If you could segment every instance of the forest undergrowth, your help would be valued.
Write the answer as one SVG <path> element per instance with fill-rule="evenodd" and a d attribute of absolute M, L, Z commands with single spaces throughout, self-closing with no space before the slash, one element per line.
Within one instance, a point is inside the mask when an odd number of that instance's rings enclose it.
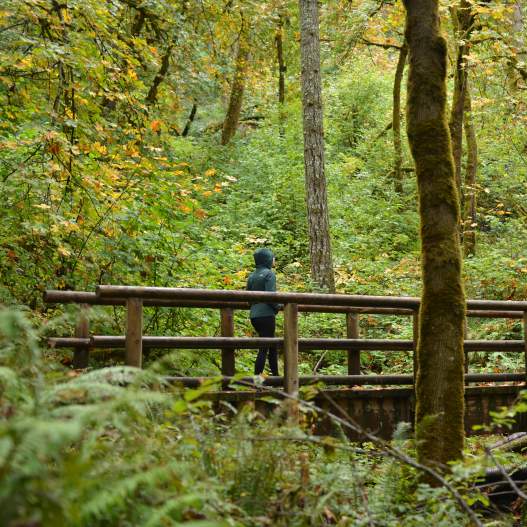
<path fill-rule="evenodd" d="M 217 413 L 206 398 L 214 383 L 187 392 L 166 382 L 165 376 L 218 376 L 221 368 L 218 351 L 147 351 L 142 372 L 123 367 L 122 352 L 93 350 L 87 371 L 72 369 L 72 352 L 47 347 L 48 336 L 73 336 L 79 308 L 44 304 L 45 289 L 93 291 L 98 283 L 244 290 L 256 247 L 268 246 L 276 253 L 278 290 L 316 292 L 310 273 L 306 212 L 297 2 L 97 1 L 5 0 L 0 8 L 0 525 L 9 527 L 250 526 L 458 526 L 476 524 L 497 527 L 526 524 L 520 499 L 508 515 L 487 509 L 487 498 L 472 485 L 492 463 L 484 449 L 491 437 L 468 438 L 465 457 L 437 488 L 421 483 L 412 438 L 403 425 L 388 444 L 372 439 L 351 443 L 345 437 L 345 423 L 335 437 L 316 436 L 310 424 L 313 387 L 304 392 L 300 426 L 291 425 L 281 404 L 265 417 L 252 406 Z M 419 221 L 415 173 L 406 140 L 402 140 L 402 188 L 394 185 L 393 90 L 395 67 L 403 43 L 404 3 L 332 0 L 320 3 L 326 171 L 335 281 L 338 293 L 407 296 L 420 296 Z M 478 26 L 468 64 L 472 101 L 471 115 L 480 151 L 475 188 L 463 184 L 464 194 L 476 193 L 476 253 L 465 257 L 463 271 L 467 298 L 524 300 L 527 296 L 526 208 L 527 174 L 524 40 L 512 31 L 507 2 L 477 3 Z M 205 336 L 219 334 L 219 314 L 213 310 L 144 308 L 145 335 Z M 236 134 L 227 146 L 220 144 L 240 35 L 248 26 L 253 34 L 243 104 Z M 408 316 L 360 316 L 361 337 L 413 339 L 412 323 Z M 469 319 L 468 339 L 520 340 L 523 332 L 520 320 Z M 410 353 L 361 352 L 361 373 L 411 373 L 414 364 Z M 300 355 L 299 374 L 346 374 L 346 353 L 316 351 Z M 344 316 L 312 313 L 299 317 L 301 337 L 345 337 Z M 470 372 L 518 372 L 525 367 L 523 354 L 471 353 Z M 94 334 L 124 335 L 124 308 L 101 306 L 90 309 L 90 331 Z M 283 38 L 285 96 L 278 105 L 274 48 L 280 33 Z M 237 351 L 236 364 L 240 377 L 253 372 L 254 351 Z M 235 312 L 235 336 L 253 335 L 247 312 Z M 444 16 L 452 66 L 459 42 Z M 521 398 L 515 410 L 498 415 L 504 433 L 514 412 L 527 410 Z M 523 461 L 506 453 L 497 457 L 506 466 Z M 452 71 L 447 84 L 451 94 L 455 81 Z M 282 316 L 278 315 L 278 335 L 282 334 Z"/>
<path fill-rule="evenodd" d="M 400 425 L 391 443 L 367 434 L 361 442 L 350 443 L 345 435 L 348 423 L 334 416 L 341 432 L 333 436 L 314 435 L 310 422 L 311 415 L 322 411 L 309 402 L 316 389 L 304 392 L 299 426 L 288 421 L 287 407 L 279 404 L 266 417 L 249 405 L 236 411 L 227 405 L 219 415 L 203 397 L 215 386 L 211 384 L 183 391 L 155 372 L 155 365 L 143 371 L 121 366 L 100 369 L 79 375 L 48 360 L 39 347 L 39 333 L 23 313 L 3 308 L 0 312 L 0 415 L 0 523 L 11 526 L 100 526 L 115 525 L 220 527 L 229 526 L 420 526 L 471 525 L 474 519 L 482 525 L 506 527 L 521 517 L 521 507 L 514 515 L 496 512 L 489 518 L 476 512 L 488 506 L 488 498 L 473 485 L 493 463 L 482 449 L 488 438 L 469 442 L 465 462 L 456 464 L 437 488 L 418 481 L 421 473 L 406 426 Z M 499 461 L 509 464 L 519 462 L 513 454 L 500 454 Z"/>

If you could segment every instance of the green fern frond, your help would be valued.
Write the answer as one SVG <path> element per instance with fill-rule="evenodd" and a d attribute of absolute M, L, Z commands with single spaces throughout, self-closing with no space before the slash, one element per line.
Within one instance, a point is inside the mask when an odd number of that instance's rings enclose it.
<path fill-rule="evenodd" d="M 156 466 L 147 470 L 125 477 L 119 481 L 115 481 L 111 487 L 111 491 L 108 489 L 98 492 L 90 499 L 83 504 L 81 514 L 84 522 L 88 522 L 93 519 L 110 518 L 115 516 L 119 511 L 127 506 L 127 498 L 130 498 L 140 487 L 151 488 L 155 488 L 174 480 L 176 465 L 170 463 L 165 466 Z"/>
<path fill-rule="evenodd" d="M 200 510 L 203 505 L 203 497 L 197 494 L 187 494 L 185 495 L 176 497 L 168 500 L 160 507 L 151 511 L 151 515 L 143 522 L 143 527 L 157 527 L 160 525 L 172 525 L 177 526 L 182 519 L 183 513 L 189 509 Z M 206 522 L 201 521 L 192 523 L 201 527 L 220 527 L 219 522 Z M 188 521 L 183 524 L 188 527 Z"/>

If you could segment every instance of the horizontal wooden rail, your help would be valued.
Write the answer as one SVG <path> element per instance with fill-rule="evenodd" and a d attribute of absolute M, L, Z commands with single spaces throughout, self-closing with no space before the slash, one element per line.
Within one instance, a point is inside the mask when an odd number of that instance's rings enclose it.
<path fill-rule="evenodd" d="M 264 346 L 272 345 L 283 348 L 283 338 L 221 337 L 177 337 L 155 336 L 143 336 L 142 341 L 143 348 L 200 349 L 254 349 Z M 414 340 L 378 339 L 335 339 L 299 338 L 298 343 L 300 350 L 344 350 L 355 349 L 363 351 L 412 351 L 414 347 Z M 60 348 L 72 348 L 89 346 L 93 348 L 105 349 L 110 348 L 124 348 L 126 338 L 122 336 L 93 336 L 89 338 L 58 337 L 49 339 L 50 346 Z M 523 340 L 497 340 L 493 341 L 481 340 L 466 340 L 464 344 L 465 351 L 470 352 L 484 351 L 489 352 L 519 353 L 525 351 L 525 345 Z"/>
<path fill-rule="evenodd" d="M 224 301 L 286 303 L 309 305 L 363 307 L 386 307 L 410 309 L 419 309 L 420 299 L 416 297 L 399 297 L 333 294 L 282 292 L 270 292 L 254 291 L 177 288 L 99 285 L 96 289 L 96 294 L 100 299 L 111 298 L 140 298 L 146 300 L 162 299 L 169 300 L 183 300 Z M 467 309 L 483 310 L 527 311 L 527 301 L 467 300 Z"/>
<path fill-rule="evenodd" d="M 306 305 L 365 307 L 388 307 L 414 309 L 419 306 L 419 299 L 411 297 L 391 297 L 311 293 L 281 292 L 201 289 L 183 288 L 142 287 L 126 286 L 99 285 L 96 289 L 96 295 L 101 298 L 133 298 L 154 299 L 220 301 L 260 302 L 301 304 Z"/>
<path fill-rule="evenodd" d="M 47 290 L 44 294 L 44 302 L 49 304 L 64 303 L 82 303 L 92 305 L 103 305 L 126 306 L 126 298 L 113 298 L 100 297 L 94 292 Z M 143 303 L 144 307 L 171 307 L 216 309 L 229 308 L 237 310 L 248 310 L 250 306 L 249 302 L 187 300 L 145 299 Z M 352 313 L 365 314 L 393 315 L 410 316 L 414 314 L 414 309 L 399 308 L 334 306 L 328 305 L 306 305 L 300 304 L 297 309 L 301 312 Z M 520 311 L 486 310 L 470 309 L 466 311 L 468 317 L 522 319 L 524 314 Z"/>
<path fill-rule="evenodd" d="M 88 337 L 87 338 L 71 337 L 52 337 L 48 339 L 48 345 L 53 348 L 72 348 L 89 347 L 93 347 L 92 338 Z"/>
<path fill-rule="evenodd" d="M 344 386 L 365 385 L 413 385 L 413 375 L 344 375 L 340 376 L 328 375 L 319 375 L 317 376 L 299 376 L 299 381 L 300 385 L 307 385 L 317 383 L 323 383 L 327 385 L 340 385 Z M 180 377 L 170 376 L 165 378 L 168 382 L 179 383 L 188 387 L 197 387 L 207 382 L 214 383 L 230 384 L 250 387 L 256 385 L 254 377 L 239 378 L 226 376 L 222 377 Z M 526 379 L 524 373 L 506 373 L 494 374 L 469 374 L 465 375 L 465 383 L 484 382 L 522 382 Z M 279 376 L 270 376 L 263 378 L 261 385 L 266 386 L 279 387 L 283 385 L 283 377 Z"/>
<path fill-rule="evenodd" d="M 376 376 L 361 376 L 360 352 L 365 351 L 380 351 L 391 352 L 415 350 L 418 340 L 419 314 L 420 299 L 415 297 L 393 297 L 358 295 L 196 289 L 188 288 L 175 288 L 112 286 L 97 286 L 96 293 L 69 291 L 46 291 L 44 298 L 47 303 L 78 303 L 83 306 L 74 338 L 54 338 L 49 341 L 52 346 L 74 348 L 74 365 L 79 368 L 86 367 L 89 349 L 126 349 L 126 365 L 141 367 L 143 349 L 202 349 L 221 350 L 222 372 L 226 379 L 235 374 L 235 350 L 262 348 L 270 346 L 280 347 L 284 354 L 284 377 L 276 382 L 283 385 L 286 392 L 295 394 L 299 386 L 298 367 L 298 350 L 346 350 L 348 360 L 348 376 L 316 376 L 317 381 L 345 385 L 360 385 L 372 383 Z M 143 336 L 143 315 L 144 307 L 172 307 L 211 308 L 220 310 L 221 337 Z M 466 382 L 492 382 L 497 379 L 494 374 L 468 374 L 468 353 L 478 351 L 485 352 L 524 353 L 527 371 L 527 301 L 467 300 L 468 317 L 522 318 L 524 323 L 524 340 L 502 341 L 469 340 L 466 328 L 464 345 Z M 234 338 L 234 310 L 247 310 L 251 304 L 260 302 L 284 304 L 284 338 Z M 381 339 L 360 339 L 358 317 L 361 313 L 389 315 L 413 315 L 413 340 Z M 338 313 L 346 314 L 346 338 L 298 338 L 298 311 Z M 126 336 L 89 336 L 87 305 L 124 305 L 127 315 Z M 414 354 L 414 376 L 378 376 L 376 384 L 414 384 L 416 367 Z M 498 380 L 526 380 L 527 372 L 500 376 Z M 300 382 L 309 382 L 307 377 Z"/>
<path fill-rule="evenodd" d="M 52 290 L 48 290 L 44 292 L 44 302 L 49 304 L 64 303 L 82 303 L 92 305 L 103 305 L 126 306 L 126 298 L 102 298 L 91 292 Z M 237 310 L 249 310 L 251 305 L 247 302 L 227 301 L 181 300 L 151 299 L 145 299 L 143 303 L 144 307 L 171 307 L 216 309 L 229 308 Z M 405 315 L 409 316 L 413 314 L 413 309 L 338 306 L 318 305 L 299 305 L 298 310 L 302 312 L 350 313 L 390 315 Z M 516 315 L 516 311 L 511 313 Z"/>

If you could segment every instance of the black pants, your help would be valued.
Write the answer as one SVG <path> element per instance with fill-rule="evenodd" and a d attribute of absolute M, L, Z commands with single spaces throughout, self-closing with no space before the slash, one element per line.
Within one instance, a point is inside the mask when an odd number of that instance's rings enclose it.
<path fill-rule="evenodd" d="M 271 346 L 264 348 L 260 348 L 256 359 L 254 371 L 255 375 L 261 374 L 264 371 L 267 354 L 269 357 L 269 364 L 272 375 L 277 376 L 279 375 L 278 371 L 277 350 L 275 346 Z M 260 337 L 275 337 L 275 316 L 269 316 L 267 317 L 263 317 L 251 319 L 252 324 Z"/>

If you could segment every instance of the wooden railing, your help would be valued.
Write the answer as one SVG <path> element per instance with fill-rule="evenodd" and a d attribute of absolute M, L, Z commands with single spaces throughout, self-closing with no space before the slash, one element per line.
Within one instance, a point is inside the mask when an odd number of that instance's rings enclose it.
<path fill-rule="evenodd" d="M 294 393 L 300 384 L 321 381 L 327 384 L 346 385 L 411 385 L 414 381 L 413 375 L 360 375 L 360 352 L 365 350 L 390 351 L 415 351 L 418 337 L 418 314 L 420 302 L 418 298 L 281 292 L 277 293 L 246 291 L 116 286 L 98 286 L 96 293 L 65 291 L 45 291 L 46 303 L 77 303 L 82 305 L 75 337 L 51 338 L 50 342 L 52 346 L 74 348 L 74 367 L 81 368 L 87 366 L 90 348 L 125 348 L 126 365 L 142 367 L 143 349 L 154 348 L 189 349 L 221 349 L 221 371 L 226 383 L 235 373 L 235 349 L 252 349 L 271 344 L 282 348 L 284 356 L 284 377 L 267 377 L 264 383 L 275 386 L 283 385 L 285 392 Z M 168 337 L 143 335 L 143 307 L 184 307 L 221 309 L 221 337 Z M 465 340 L 465 354 L 476 351 L 495 351 L 523 353 L 527 364 L 527 301 L 467 300 L 467 316 L 523 319 L 524 339 L 503 341 Z M 273 339 L 234 337 L 234 310 L 245 310 L 255 301 L 284 304 L 284 337 Z M 413 325 L 413 340 L 378 339 L 359 339 L 359 317 L 360 313 L 369 314 L 412 316 Z M 348 376 L 298 376 L 298 351 L 315 349 L 347 350 Z M 346 339 L 298 338 L 298 312 L 342 313 L 346 315 Z M 90 336 L 88 310 L 89 305 L 121 305 L 127 308 L 126 336 Z M 467 374 L 465 378 L 466 382 L 501 382 L 526 380 L 526 373 L 484 374 Z M 174 379 L 186 385 L 195 385 L 203 380 L 198 378 L 180 377 Z"/>

